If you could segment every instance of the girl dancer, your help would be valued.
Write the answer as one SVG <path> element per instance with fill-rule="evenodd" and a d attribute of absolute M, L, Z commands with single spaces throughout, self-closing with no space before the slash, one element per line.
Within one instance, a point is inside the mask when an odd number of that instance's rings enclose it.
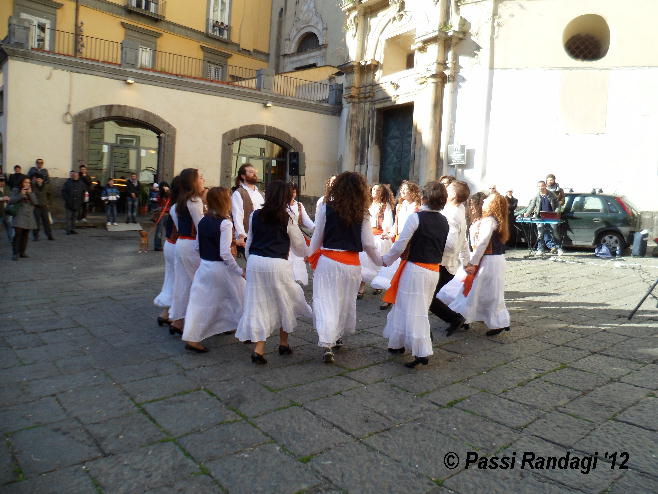
<path fill-rule="evenodd" d="M 361 271 L 359 253 L 365 251 L 375 265 L 382 266 L 382 261 L 375 247 L 368 210 L 371 199 L 365 178 L 356 172 L 345 172 L 338 176 L 325 196 L 325 200 L 318 209 L 316 219 L 316 226 L 309 250 L 313 254 L 308 258 L 315 271 L 313 281 L 313 304 L 314 322 L 319 338 L 319 346 L 325 349 L 323 360 L 328 363 L 334 362 L 332 347 L 342 346 L 342 335 L 354 333 L 356 324 L 356 298 L 361 280 Z"/>
<path fill-rule="evenodd" d="M 460 314 L 467 323 L 474 321 L 483 321 L 490 330 L 485 333 L 489 336 L 497 335 L 504 330 L 509 331 L 510 318 L 504 302 L 505 243 L 509 235 L 507 219 L 507 203 L 500 194 L 491 194 L 483 203 L 483 218 L 473 223 L 469 229 L 472 251 L 469 263 L 465 269 L 460 269 L 454 279 L 441 289 L 437 297 L 452 310 Z"/>
<path fill-rule="evenodd" d="M 393 229 L 391 234 L 394 238 L 392 239 L 394 242 L 403 230 L 409 216 L 419 210 L 421 206 L 421 193 L 420 188 L 417 184 L 404 180 L 400 188 L 398 203 L 396 207 L 396 214 Z M 396 260 L 394 264 L 380 269 L 378 274 L 372 281 L 371 286 L 377 290 L 386 290 L 390 287 L 391 281 L 399 265 L 400 261 Z M 380 306 L 380 310 L 385 310 L 391 307 L 390 303 L 382 302 Z"/>
<path fill-rule="evenodd" d="M 280 337 L 279 355 L 292 354 L 288 341 L 288 334 L 294 331 L 299 316 L 312 317 L 311 309 L 305 300 L 302 287 L 295 282 L 288 258 L 291 248 L 296 255 L 304 257 L 306 250 L 306 245 L 300 230 L 289 215 L 287 209 L 292 199 L 291 190 L 284 181 L 274 181 L 268 187 L 263 208 L 252 213 L 250 218 L 249 229 L 245 251 L 247 259 L 246 276 L 246 289 L 244 301 L 244 312 L 239 322 L 236 337 L 241 341 L 252 341 L 257 343 L 250 359 L 257 364 L 267 364 L 264 355 L 266 339 L 278 328 Z"/>
<path fill-rule="evenodd" d="M 172 321 L 170 328 L 170 334 L 183 334 L 183 322 L 189 299 L 189 293 L 192 282 L 200 261 L 196 236 L 198 223 L 203 218 L 203 204 L 201 198 L 204 188 L 204 180 L 197 169 L 189 168 L 183 170 L 180 175 L 179 193 L 175 207 L 170 211 L 179 235 L 176 244 L 175 275 L 173 299 L 169 314 Z"/>
<path fill-rule="evenodd" d="M 422 209 L 408 218 L 399 238 L 383 258 L 384 264 L 389 265 L 402 256 L 403 260 L 392 281 L 391 287 L 384 296 L 384 301 L 395 305 L 387 317 L 387 321 L 383 335 L 389 339 L 389 353 L 405 353 L 405 348 L 411 351 L 414 360 L 404 365 L 413 368 L 420 364 L 427 365 L 429 356 L 433 355 L 428 311 L 439 277 L 440 264 L 449 230 L 448 220 L 439 212 L 446 203 L 447 193 L 445 187 L 438 181 L 427 183 L 422 192 Z"/>
<path fill-rule="evenodd" d="M 174 286 L 175 268 L 175 247 L 178 236 L 178 233 L 172 219 L 168 205 L 163 211 L 160 221 L 164 226 L 166 240 L 163 249 L 165 268 L 164 280 L 160 294 L 154 300 L 154 305 L 164 309 L 158 318 L 158 324 L 161 326 L 165 324 L 171 324 L 169 317 L 169 309 L 172 303 Z M 168 199 L 169 204 L 174 204 L 177 199 L 180 179 L 177 177 L 173 180 Z"/>
<path fill-rule="evenodd" d="M 207 192 L 208 212 L 198 224 L 198 239 L 201 262 L 194 276 L 185 318 L 185 328 L 182 338 L 186 343 L 185 348 L 200 353 L 204 353 L 209 350 L 199 342 L 213 335 L 233 331 L 237 328 L 242 312 L 242 302 L 244 294 L 245 283 L 242 270 L 231 253 L 233 225 L 229 219 L 231 199 L 229 190 L 222 187 L 214 187 Z"/>
<path fill-rule="evenodd" d="M 393 218 L 394 196 L 389 186 L 385 184 L 378 184 L 373 186 L 371 190 L 372 202 L 369 208 L 370 224 L 375 241 L 375 246 L 380 257 L 391 249 L 392 241 L 389 236 L 393 226 Z M 361 252 L 359 256 L 362 268 L 362 281 L 357 296 L 358 300 L 362 298 L 365 292 L 365 284 L 373 281 L 378 271 L 378 266 L 370 261 L 367 254 Z M 376 290 L 375 293 L 379 293 L 382 290 Z"/>
<path fill-rule="evenodd" d="M 294 182 L 288 183 L 292 193 L 292 200 L 289 207 L 289 213 L 297 225 L 303 226 L 312 232 L 315 227 L 314 223 L 308 215 L 302 203 L 297 201 L 298 187 Z M 295 280 L 303 285 L 308 285 L 308 273 L 304 257 L 297 256 L 294 252 L 291 251 L 289 257 L 293 268 L 293 272 Z"/>

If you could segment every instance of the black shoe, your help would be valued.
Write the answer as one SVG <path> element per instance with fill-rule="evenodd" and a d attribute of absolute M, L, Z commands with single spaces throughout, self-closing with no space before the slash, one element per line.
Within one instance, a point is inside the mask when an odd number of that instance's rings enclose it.
<path fill-rule="evenodd" d="M 334 355 L 331 349 L 326 349 L 325 353 L 323 355 L 323 362 L 326 363 L 334 363 Z"/>
<path fill-rule="evenodd" d="M 359 300 L 363 299 L 364 295 L 365 295 L 365 291 L 359 291 L 357 294 L 357 300 Z"/>
<path fill-rule="evenodd" d="M 54 239 L 54 237 L 50 236 L 49 235 L 48 240 L 53 241 Z"/>
<path fill-rule="evenodd" d="M 78 234 L 78 232 L 74 230 L 73 230 L 69 233 L 74 234 Z"/>
<path fill-rule="evenodd" d="M 344 344 L 342 338 L 338 338 L 332 348 L 333 349 L 340 349 Z"/>
<path fill-rule="evenodd" d="M 23 258 L 29 258 L 29 256 L 25 254 L 20 254 L 20 257 Z"/>
<path fill-rule="evenodd" d="M 402 348 L 398 348 L 396 349 L 392 348 L 388 348 L 388 352 L 394 354 L 403 354 L 405 353 L 405 349 L 403 346 Z"/>
<path fill-rule="evenodd" d="M 251 361 L 256 364 L 262 365 L 267 364 L 267 360 L 265 359 L 263 355 L 253 352 L 251 355 Z"/>
<path fill-rule="evenodd" d="M 279 345 L 278 349 L 279 355 L 289 355 L 293 353 L 292 350 L 289 345 L 283 346 L 285 345 Z"/>
<path fill-rule="evenodd" d="M 459 315 L 458 319 L 452 322 L 446 330 L 446 336 L 449 336 L 455 332 L 455 331 L 463 326 L 465 322 L 465 320 L 463 316 Z"/>
<path fill-rule="evenodd" d="M 170 325 L 169 327 L 169 331 L 170 335 L 173 335 L 178 334 L 182 336 L 183 334 L 183 330 L 179 328 L 174 327 Z"/>
<path fill-rule="evenodd" d="M 471 329 L 470 328 L 470 324 L 466 323 L 462 325 L 462 329 L 467 330 Z"/>
<path fill-rule="evenodd" d="M 381 310 L 387 310 L 391 308 L 392 306 L 392 304 L 384 302 L 384 303 L 381 304 L 379 308 Z"/>
<path fill-rule="evenodd" d="M 374 290 L 373 291 L 373 295 L 378 295 L 382 293 L 382 290 L 380 289 L 376 289 Z"/>
<path fill-rule="evenodd" d="M 205 347 L 198 348 L 190 345 L 189 344 L 185 344 L 185 349 L 193 352 L 200 353 L 205 353 L 209 352 L 209 349 Z"/>
<path fill-rule="evenodd" d="M 162 318 L 158 316 L 157 318 L 157 322 L 160 327 L 161 327 L 167 324 L 170 324 L 171 322 L 170 320 Z"/>
<path fill-rule="evenodd" d="M 242 344 L 250 344 L 253 342 L 250 340 L 246 340 L 242 342 L 244 343 Z"/>
<path fill-rule="evenodd" d="M 494 329 L 487 331 L 486 334 L 488 336 L 494 336 L 499 334 L 504 331 L 509 331 L 510 329 L 510 327 L 503 327 L 505 328 Z"/>
<path fill-rule="evenodd" d="M 424 365 L 428 365 L 429 359 L 426 357 L 416 357 L 413 361 L 405 363 L 405 367 L 410 368 L 414 368 L 418 365 L 420 364 Z"/>

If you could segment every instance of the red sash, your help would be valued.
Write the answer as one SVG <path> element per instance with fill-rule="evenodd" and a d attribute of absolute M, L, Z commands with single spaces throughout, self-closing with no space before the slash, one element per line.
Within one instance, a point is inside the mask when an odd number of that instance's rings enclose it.
<path fill-rule="evenodd" d="M 407 260 L 401 260 L 400 264 L 393 278 L 392 277 L 390 288 L 386 291 L 382 300 L 386 303 L 395 304 L 400 280 L 402 273 L 408 262 Z M 416 262 L 412 263 L 425 269 L 427 269 L 436 272 L 440 271 L 440 264 L 417 263 Z"/>
<path fill-rule="evenodd" d="M 466 278 L 463 281 L 464 286 L 463 288 L 463 292 L 464 296 L 468 296 L 469 293 L 471 289 L 475 278 L 479 269 L 479 266 L 474 266 L 475 270 L 473 274 L 467 274 Z"/>
<path fill-rule="evenodd" d="M 322 255 L 337 262 L 348 265 L 359 266 L 360 264 L 359 253 L 351 251 L 336 251 L 321 249 L 319 249 L 308 258 L 310 264 L 313 270 L 315 270 L 320 257 Z"/>

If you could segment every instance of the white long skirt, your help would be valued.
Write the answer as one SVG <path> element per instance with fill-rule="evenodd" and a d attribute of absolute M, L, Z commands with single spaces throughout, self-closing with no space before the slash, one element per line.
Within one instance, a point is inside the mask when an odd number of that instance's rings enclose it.
<path fill-rule="evenodd" d="M 333 346 L 339 338 L 355 332 L 356 324 L 356 299 L 361 280 L 361 267 L 343 264 L 321 255 L 313 277 L 313 304 L 314 324 L 318 334 L 319 341 L 318 345 L 325 348 Z"/>
<path fill-rule="evenodd" d="M 254 342 L 265 341 L 268 337 L 281 328 L 288 333 L 292 333 L 297 325 L 297 317 L 303 316 L 312 317 L 312 312 L 304 297 L 303 288 L 295 282 L 290 262 L 286 259 L 264 257 L 251 254 L 248 259 L 246 270 L 246 285 L 243 314 L 239 322 L 236 337 L 241 341 L 250 340 Z"/>
<path fill-rule="evenodd" d="M 200 262 L 199 252 L 195 249 L 196 241 L 188 239 L 179 239 L 176 244 L 175 257 L 175 264 L 174 287 L 172 302 L 169 312 L 170 319 L 174 321 L 185 317 L 186 312 L 189 299 L 189 295 L 194 276 Z"/>
<path fill-rule="evenodd" d="M 463 282 L 467 273 L 460 267 L 452 280 L 443 287 L 437 295 L 437 298 L 464 317 L 467 323 L 482 320 L 489 329 L 498 329 L 510 326 L 509 312 L 506 307 L 504 297 L 504 278 L 506 267 L 506 262 L 503 255 L 484 255 L 468 296 L 463 296 Z"/>
<path fill-rule="evenodd" d="M 371 287 L 375 289 L 386 290 L 390 289 L 391 282 L 400 264 L 400 260 L 399 258 L 390 266 L 385 266 L 381 267 L 379 271 L 371 283 Z"/>
<path fill-rule="evenodd" d="M 302 283 L 303 285 L 307 285 L 309 280 L 308 277 L 308 273 L 306 263 L 303 257 L 296 256 L 292 251 L 289 254 L 289 261 L 292 266 L 293 274 L 295 281 Z"/>
<path fill-rule="evenodd" d="M 175 275 L 175 245 L 166 240 L 163 247 L 164 267 L 164 279 L 160 294 L 154 299 L 154 305 L 163 308 L 169 308 L 172 304 Z"/>
<path fill-rule="evenodd" d="M 189 301 L 185 317 L 185 326 L 182 341 L 199 342 L 214 335 L 236 330 L 243 311 L 243 300 L 246 282 L 242 277 L 230 271 L 222 261 L 213 261 L 201 260 L 199 267 L 196 272 L 190 291 Z"/>
<path fill-rule="evenodd" d="M 388 347 L 397 349 L 404 347 L 415 357 L 427 357 L 433 355 L 432 345 L 430 335 L 430 326 L 428 314 L 429 309 L 439 277 L 439 272 L 432 271 L 408 262 L 400 278 L 396 301 L 387 317 L 387 321 L 382 335 L 389 339 Z"/>
<path fill-rule="evenodd" d="M 371 283 L 378 273 L 381 267 L 374 264 L 365 251 L 359 252 L 359 255 L 361 264 L 362 280 L 367 283 Z M 379 255 L 382 256 L 389 251 L 393 244 L 391 240 L 381 238 L 381 235 L 374 236 L 375 242 L 375 246 Z"/>

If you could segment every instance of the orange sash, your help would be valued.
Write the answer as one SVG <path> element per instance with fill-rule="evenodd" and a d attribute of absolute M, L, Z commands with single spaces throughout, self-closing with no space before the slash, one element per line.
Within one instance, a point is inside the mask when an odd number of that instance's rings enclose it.
<path fill-rule="evenodd" d="M 393 278 L 392 277 L 390 288 L 386 291 L 382 300 L 386 303 L 395 304 L 398 290 L 399 286 L 399 282 L 403 271 L 408 261 L 406 260 L 401 260 L 400 264 Z M 417 263 L 416 262 L 412 263 L 425 269 L 427 269 L 436 272 L 440 271 L 440 264 Z"/>
<path fill-rule="evenodd" d="M 315 270 L 320 257 L 322 255 L 337 262 L 348 265 L 356 266 L 360 265 L 359 253 L 351 251 L 336 251 L 320 249 L 307 258 L 313 270 Z"/>
<path fill-rule="evenodd" d="M 475 270 L 473 274 L 467 274 L 466 278 L 463 281 L 464 286 L 463 291 L 464 296 L 468 296 L 469 293 L 472 287 L 475 277 L 476 276 L 479 269 L 479 266 L 475 266 Z"/>
<path fill-rule="evenodd" d="M 374 236 L 377 236 L 383 234 L 383 229 L 376 227 L 372 227 L 372 232 Z"/>
<path fill-rule="evenodd" d="M 196 237 L 188 236 L 179 236 L 178 239 L 197 240 L 196 239 Z"/>

